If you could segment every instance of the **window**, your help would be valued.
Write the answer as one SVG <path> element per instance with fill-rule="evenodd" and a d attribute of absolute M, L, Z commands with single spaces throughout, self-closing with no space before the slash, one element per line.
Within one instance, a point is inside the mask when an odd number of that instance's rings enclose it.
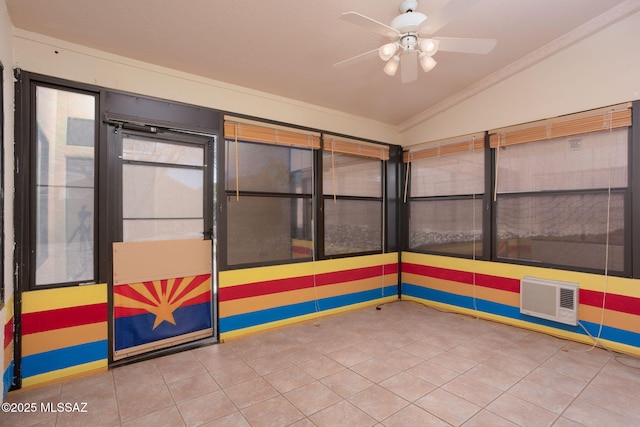
<path fill-rule="evenodd" d="M 409 231 L 408 246 L 412 251 L 473 257 L 483 257 L 483 202 L 485 183 L 484 134 L 478 134 L 442 141 L 438 141 L 414 148 L 404 155 L 410 172 Z"/>
<path fill-rule="evenodd" d="M 123 242 L 137 241 L 187 239 L 195 239 L 202 238 L 204 227 L 204 151 L 204 146 L 182 142 L 147 138 L 123 133 L 122 147 L 123 167 L 122 165 L 123 197 Z"/>
<path fill-rule="evenodd" d="M 625 105 L 564 117 L 549 121 L 493 132 L 491 145 L 495 148 L 496 174 L 496 192 L 495 213 L 496 257 L 500 259 L 598 272 L 605 270 L 621 274 L 630 269 L 625 263 L 625 254 L 630 249 L 625 224 L 626 207 L 630 198 L 628 180 L 628 165 L 630 109 Z"/>
<path fill-rule="evenodd" d="M 380 145 L 366 144 L 362 142 L 335 138 L 330 136 L 325 139 L 323 162 L 324 224 L 324 256 L 330 256 L 372 252 L 379 252 L 383 250 L 382 235 L 384 227 L 383 220 L 383 160 L 389 159 L 388 148 Z"/>
<path fill-rule="evenodd" d="M 246 264 L 269 263 L 311 258 L 313 254 L 312 227 L 313 211 L 313 172 L 314 149 L 319 148 L 319 138 L 316 134 L 235 119 L 227 118 L 225 122 L 226 166 L 225 188 L 227 199 L 227 264 L 231 266 Z"/>
<path fill-rule="evenodd" d="M 95 281 L 94 223 L 95 213 L 95 171 L 96 95 L 36 85 L 35 90 L 35 124 L 36 128 L 35 149 L 35 183 L 34 188 L 35 212 L 34 219 L 35 254 L 35 286 Z M 77 127 L 72 123 L 84 123 Z"/>

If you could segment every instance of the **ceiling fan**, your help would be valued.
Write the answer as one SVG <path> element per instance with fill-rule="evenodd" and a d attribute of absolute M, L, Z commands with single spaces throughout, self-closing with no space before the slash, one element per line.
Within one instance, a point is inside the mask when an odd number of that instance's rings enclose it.
<path fill-rule="evenodd" d="M 347 12 L 341 15 L 341 19 L 360 26 L 366 29 L 391 38 L 390 42 L 385 44 L 380 47 L 334 64 L 334 68 L 342 68 L 377 54 L 386 64 L 383 69 L 386 74 L 394 76 L 399 68 L 401 69 L 401 82 L 406 83 L 416 80 L 418 76 L 418 63 L 425 73 L 434 68 L 437 63 L 433 57 L 436 52 L 441 51 L 480 54 L 486 54 L 493 50 L 497 42 L 493 39 L 459 38 L 445 37 L 432 37 L 436 32 L 480 0 L 451 0 L 428 17 L 424 14 L 415 11 L 418 5 L 418 0 L 403 0 L 400 6 L 401 14 L 396 17 L 387 25 L 356 12 Z"/>

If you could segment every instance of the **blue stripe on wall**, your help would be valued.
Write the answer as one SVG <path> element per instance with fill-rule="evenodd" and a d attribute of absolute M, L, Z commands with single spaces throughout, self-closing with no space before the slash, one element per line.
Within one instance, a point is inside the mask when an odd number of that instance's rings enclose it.
<path fill-rule="evenodd" d="M 175 325 L 165 321 L 161 322 L 155 329 L 153 327 L 156 317 L 153 313 L 147 313 L 138 315 L 115 318 L 114 322 L 115 340 L 115 349 L 120 350 L 148 343 L 189 333 L 208 329 L 212 327 L 211 312 L 211 303 L 207 302 L 177 308 L 173 313 Z"/>
<path fill-rule="evenodd" d="M 531 316 L 520 313 L 519 307 L 511 306 L 476 298 L 475 305 L 479 311 L 558 329 L 580 334 L 587 335 L 580 326 L 573 326 Z M 402 284 L 403 295 L 410 296 L 427 300 L 461 307 L 474 310 L 474 299 L 471 297 L 459 295 L 405 283 Z M 612 327 L 603 326 L 600 338 L 607 340 L 638 347 L 640 347 L 640 334 Z M 600 327 L 599 324 L 583 321 L 579 321 L 593 336 L 597 336 Z"/>
<path fill-rule="evenodd" d="M 224 333 L 236 330 L 268 323 L 292 318 L 309 314 L 316 312 L 316 303 L 318 311 L 323 311 L 374 300 L 380 298 L 397 295 L 398 285 L 387 286 L 387 287 L 349 294 L 326 298 L 315 301 L 311 301 L 266 309 L 253 312 L 220 318 L 220 333 Z"/>
<path fill-rule="evenodd" d="M 108 355 L 108 340 L 102 340 L 100 341 L 92 342 L 31 355 L 22 358 L 22 377 L 25 378 L 57 370 L 97 361 L 107 359 Z"/>
<path fill-rule="evenodd" d="M 3 375 L 3 402 L 9 389 L 13 384 L 14 378 L 14 361 L 12 360 L 9 365 L 5 371 Z"/>

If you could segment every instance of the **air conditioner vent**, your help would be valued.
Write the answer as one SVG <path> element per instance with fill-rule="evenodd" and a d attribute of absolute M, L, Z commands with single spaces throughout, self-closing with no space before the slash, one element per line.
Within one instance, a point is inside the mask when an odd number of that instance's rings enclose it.
<path fill-rule="evenodd" d="M 525 277 L 521 280 L 520 293 L 520 312 L 524 314 L 575 326 L 576 326 L 578 321 L 578 315 L 577 311 L 578 305 L 579 285 L 576 283 L 562 282 L 532 277 Z"/>
<path fill-rule="evenodd" d="M 560 293 L 560 307 L 567 309 L 573 310 L 574 308 L 574 296 L 575 290 L 573 289 L 569 289 L 560 287 L 562 288 L 559 289 Z"/>

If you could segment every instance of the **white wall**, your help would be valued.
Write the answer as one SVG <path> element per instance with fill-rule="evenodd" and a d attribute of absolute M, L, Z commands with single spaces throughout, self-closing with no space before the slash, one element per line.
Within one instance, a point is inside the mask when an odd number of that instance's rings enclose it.
<path fill-rule="evenodd" d="M 640 95 L 640 11 L 628 17 L 522 71 L 400 134 L 399 144 L 408 145 L 478 132 L 586 110 L 639 99 Z"/>
<path fill-rule="evenodd" d="M 124 91 L 166 99 L 288 123 L 395 144 L 397 133 L 394 127 L 378 122 L 285 98 L 138 61 L 54 39 L 15 28 L 14 33 L 14 66 L 24 70 Z"/>
<path fill-rule="evenodd" d="M 5 2 L 0 2 L 0 61 L 4 67 L 3 79 L 4 83 L 3 90 L 4 96 L 3 103 L 4 123 L 3 136 L 4 158 L 4 210 L 5 220 L 3 225 L 5 238 L 4 247 L 4 278 L 5 290 L 4 301 L 8 301 L 13 294 L 13 220 L 13 164 L 14 152 L 13 148 L 14 124 L 13 112 L 14 108 L 14 96 L 12 68 L 12 52 L 11 39 L 12 25 L 9 18 Z M 0 310 L 0 378 L 4 372 L 4 329 L 7 306 Z M 0 384 L 0 391 L 3 390 L 4 384 Z"/>

